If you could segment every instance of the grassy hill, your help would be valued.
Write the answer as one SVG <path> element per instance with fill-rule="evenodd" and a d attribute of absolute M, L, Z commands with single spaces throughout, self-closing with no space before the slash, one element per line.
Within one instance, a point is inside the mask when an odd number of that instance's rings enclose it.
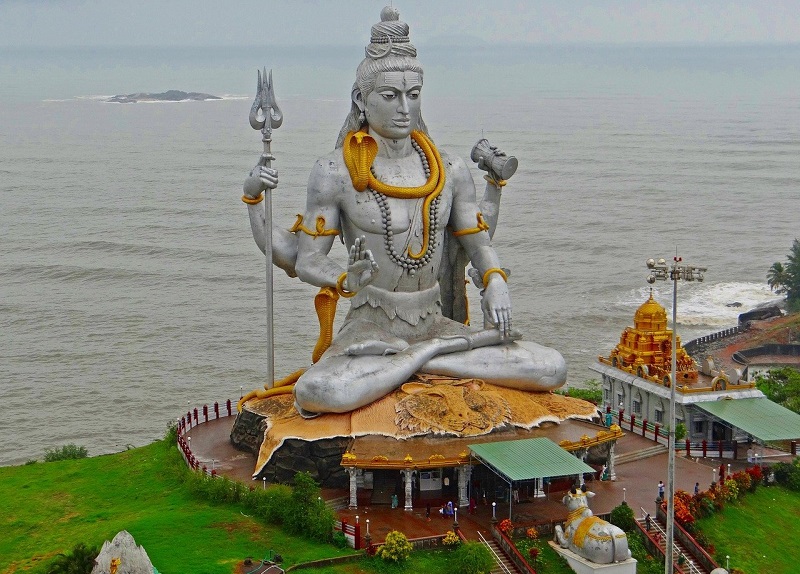
<path fill-rule="evenodd" d="M 162 572 L 195 572 L 228 574 L 247 556 L 260 560 L 271 550 L 281 553 L 287 565 L 351 552 L 328 545 L 290 537 L 277 527 L 269 526 L 248 516 L 237 506 L 215 505 L 195 497 L 182 485 L 182 478 L 186 471 L 175 446 L 164 440 L 147 446 L 112 455 L 85 459 L 0 468 L 0 498 L 4 510 L 0 515 L 0 573 L 44 572 L 48 562 L 59 553 L 69 551 L 79 542 L 99 546 L 123 529 L 131 533 L 138 544 L 144 547 L 155 566 Z"/>

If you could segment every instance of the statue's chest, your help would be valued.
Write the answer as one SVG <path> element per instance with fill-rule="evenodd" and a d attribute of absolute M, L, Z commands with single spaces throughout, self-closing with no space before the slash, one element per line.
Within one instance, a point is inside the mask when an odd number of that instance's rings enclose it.
<path fill-rule="evenodd" d="M 369 190 L 361 192 L 354 192 L 347 210 L 349 223 L 353 225 L 359 230 L 369 233 L 380 234 L 388 229 L 397 234 L 407 232 L 422 208 L 422 201 L 415 199 L 401 199 L 382 196 Z"/>
<path fill-rule="evenodd" d="M 347 223 L 355 227 L 354 232 L 363 232 L 375 234 L 382 234 L 389 230 L 394 234 L 403 234 L 409 231 L 421 230 L 427 219 L 428 223 L 435 220 L 441 224 L 449 219 L 449 213 L 451 201 L 451 192 L 448 185 L 441 191 L 439 201 L 433 206 L 425 206 L 425 197 L 407 199 L 392 197 L 369 190 L 358 192 L 354 190 L 345 200 L 346 204 L 343 211 L 347 214 Z M 427 217 L 423 217 L 423 212 L 427 213 Z M 441 233 L 441 229 L 437 229 L 437 234 Z"/>

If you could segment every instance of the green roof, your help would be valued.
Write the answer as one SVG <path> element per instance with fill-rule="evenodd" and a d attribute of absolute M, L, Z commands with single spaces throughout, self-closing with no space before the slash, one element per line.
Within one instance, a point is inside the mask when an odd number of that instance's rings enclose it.
<path fill-rule="evenodd" d="M 714 416 L 747 433 L 760 440 L 766 441 L 795 439 L 800 438 L 800 415 L 766 398 L 743 398 L 741 399 L 723 399 L 715 401 L 696 403 L 696 405 Z"/>
<path fill-rule="evenodd" d="M 469 448 L 475 456 L 504 476 L 511 482 L 541 478 L 575 475 L 583 473 L 593 473 L 594 469 L 547 438 L 532 438 L 527 439 L 469 445 Z"/>

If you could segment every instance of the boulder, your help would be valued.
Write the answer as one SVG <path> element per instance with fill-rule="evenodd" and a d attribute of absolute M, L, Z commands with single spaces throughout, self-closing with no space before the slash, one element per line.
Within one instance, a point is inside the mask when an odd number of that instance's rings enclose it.
<path fill-rule="evenodd" d="M 99 554 L 95 561 L 95 566 L 92 570 L 92 574 L 154 574 L 155 570 L 145 550 L 141 547 L 136 545 L 135 541 L 131 534 L 123 530 L 116 535 L 111 542 L 105 541 Z"/>

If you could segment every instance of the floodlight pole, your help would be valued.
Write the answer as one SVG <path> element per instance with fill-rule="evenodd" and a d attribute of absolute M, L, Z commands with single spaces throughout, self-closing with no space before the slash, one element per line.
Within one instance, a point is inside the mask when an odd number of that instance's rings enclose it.
<path fill-rule="evenodd" d="M 677 329 L 676 324 L 678 279 L 689 281 L 703 281 L 703 273 L 708 269 L 686 265 L 679 265 L 683 259 L 676 254 L 672 265 L 668 267 L 664 258 L 658 260 L 648 259 L 646 265 L 651 272 L 647 279 L 648 283 L 652 284 L 657 280 L 671 279 L 673 283 L 672 328 L 670 386 L 670 400 L 668 460 L 667 503 L 667 523 L 665 557 L 665 574 L 674 574 L 674 506 L 675 484 L 675 459 L 676 395 L 677 373 Z"/>

